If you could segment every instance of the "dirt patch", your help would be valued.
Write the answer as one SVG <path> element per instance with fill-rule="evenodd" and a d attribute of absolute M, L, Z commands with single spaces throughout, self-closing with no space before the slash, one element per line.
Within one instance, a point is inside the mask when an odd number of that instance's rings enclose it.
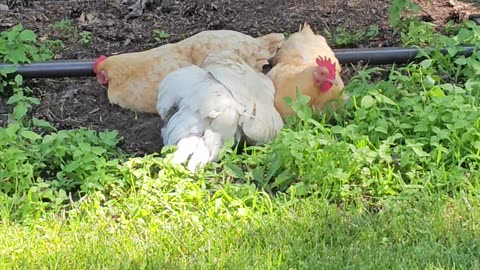
<path fill-rule="evenodd" d="M 470 15 L 476 14 L 480 14 L 479 2 L 471 1 L 445 0 L 418 0 L 414 1 L 421 7 L 420 15 L 423 20 L 434 23 L 438 26 L 443 26 L 447 21 L 460 22 L 469 19 Z"/>
<path fill-rule="evenodd" d="M 0 31 L 19 22 L 34 30 L 41 39 L 60 40 L 65 44 L 65 48 L 56 55 L 55 59 L 87 59 L 94 58 L 101 54 L 109 55 L 148 49 L 170 42 L 175 42 L 204 30 L 227 29 L 239 31 L 254 36 L 275 32 L 295 32 L 301 23 L 309 22 L 315 31 L 334 39 L 339 26 L 351 33 L 368 30 L 371 25 L 378 25 L 379 32 L 377 36 L 369 40 L 358 40 L 356 44 L 349 47 L 366 47 L 393 46 L 398 44 L 398 39 L 392 32 L 388 25 L 388 10 L 391 0 L 357 0 L 345 1 L 323 0 L 207 0 L 185 1 L 163 0 L 142 1 L 124 0 L 48 1 L 16 0 L 18 4 L 9 11 L 0 11 Z M 50 121 L 60 129 L 88 127 L 98 130 L 118 130 L 124 139 L 122 147 L 128 152 L 139 155 L 158 151 L 161 147 L 159 119 L 156 115 L 137 114 L 110 104 L 106 96 L 106 89 L 98 84 L 93 78 L 67 78 L 65 79 L 32 79 L 27 82 L 42 102 L 34 111 L 35 116 Z M 163 30 L 170 35 L 167 39 L 156 39 L 152 32 L 154 29 Z M 66 26 L 61 24 L 54 29 L 53 25 L 67 19 L 71 24 Z M 145 4 L 143 9 L 135 10 L 135 2 Z M 350 70 L 346 69 L 347 76 Z"/>

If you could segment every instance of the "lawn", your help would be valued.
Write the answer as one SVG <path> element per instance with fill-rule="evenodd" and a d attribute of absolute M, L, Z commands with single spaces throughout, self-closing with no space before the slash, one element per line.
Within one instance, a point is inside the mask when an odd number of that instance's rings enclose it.
<path fill-rule="evenodd" d="M 222 205 L 218 199 L 206 198 L 201 207 L 181 206 L 177 203 L 166 203 L 155 197 L 144 205 L 138 197 L 133 195 L 129 198 L 103 209 L 90 204 L 81 209 L 72 217 L 57 215 L 36 220 L 31 225 L 4 224 L 1 235 L 2 257 L 0 264 L 3 269 L 181 269 L 337 269 L 341 268 L 366 269 L 472 269 L 480 267 L 480 242 L 478 235 L 480 220 L 478 199 L 460 196 L 453 199 L 405 198 L 387 201 L 388 209 L 373 213 L 356 208 L 341 209 L 324 200 L 312 197 L 300 200 L 288 198 L 259 201 L 257 207 L 239 208 Z M 163 209 L 153 213 L 149 208 Z M 257 199 L 267 195 L 256 194 Z M 167 210 L 166 204 L 175 208 Z"/>

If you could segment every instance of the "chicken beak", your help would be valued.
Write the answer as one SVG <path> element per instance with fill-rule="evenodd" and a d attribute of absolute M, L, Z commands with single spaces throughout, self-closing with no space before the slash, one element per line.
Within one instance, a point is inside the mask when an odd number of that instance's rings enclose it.
<path fill-rule="evenodd" d="M 331 85 L 337 85 L 337 80 L 335 79 L 328 79 L 327 81 L 331 83 L 333 84 Z"/>

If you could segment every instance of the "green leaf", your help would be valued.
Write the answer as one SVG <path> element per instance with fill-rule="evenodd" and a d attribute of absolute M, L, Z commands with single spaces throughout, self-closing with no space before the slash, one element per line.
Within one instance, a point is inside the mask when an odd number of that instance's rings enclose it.
<path fill-rule="evenodd" d="M 7 55 L 4 57 L 9 61 L 10 61 L 15 64 L 27 62 L 29 62 L 29 60 L 26 55 L 25 50 L 21 48 L 16 48 L 16 49 L 9 51 Z"/>
<path fill-rule="evenodd" d="M 414 132 L 427 132 L 428 130 L 428 126 L 422 123 L 421 124 L 417 124 L 414 128 Z"/>
<path fill-rule="evenodd" d="M 18 103 L 14 109 L 13 113 L 12 114 L 12 118 L 18 120 L 22 119 L 26 114 L 28 112 L 28 108 L 27 104 L 23 103 Z"/>
<path fill-rule="evenodd" d="M 470 30 L 463 28 L 461 28 L 457 36 L 459 41 L 459 43 L 464 43 L 464 42 L 469 40 L 474 34 Z"/>
<path fill-rule="evenodd" d="M 13 95 L 7 100 L 7 104 L 13 104 L 18 102 L 24 98 L 23 93 L 21 92 L 18 94 Z"/>
<path fill-rule="evenodd" d="M 396 105 L 398 104 L 393 101 L 393 100 L 386 96 L 381 94 L 378 94 L 377 97 L 380 101 L 391 105 Z"/>
<path fill-rule="evenodd" d="M 445 97 L 445 94 L 441 88 L 437 86 L 434 86 L 430 91 L 431 96 L 436 97 Z"/>
<path fill-rule="evenodd" d="M 401 123 L 399 127 L 402 129 L 408 129 L 412 128 L 412 125 L 411 125 L 407 123 Z"/>
<path fill-rule="evenodd" d="M 389 152 L 390 152 L 389 145 L 383 144 L 381 145 L 380 146 L 378 152 L 380 158 L 384 160 L 389 163 L 393 161 L 393 160 Z"/>
<path fill-rule="evenodd" d="M 14 122 L 14 123 L 8 125 L 7 129 L 6 127 L 6 132 L 9 137 L 15 137 L 17 136 L 17 132 L 20 130 L 21 126 L 22 125 L 18 122 Z"/>
<path fill-rule="evenodd" d="M 459 120 L 455 122 L 453 126 L 454 129 L 462 129 L 472 124 L 465 120 Z"/>
<path fill-rule="evenodd" d="M 375 131 L 382 132 L 380 133 L 388 134 L 388 131 L 386 127 L 381 126 L 377 126 L 375 129 Z"/>
<path fill-rule="evenodd" d="M 438 117 L 438 113 L 437 112 L 433 112 L 429 114 L 428 117 L 427 117 L 430 122 L 434 122 Z"/>
<path fill-rule="evenodd" d="M 34 141 L 43 138 L 40 135 L 32 131 L 26 130 L 20 133 L 21 136 L 30 140 Z"/>
<path fill-rule="evenodd" d="M 258 182 L 263 185 L 264 184 L 265 184 L 264 169 L 262 166 L 257 166 L 252 172 L 252 173 L 254 180 Z"/>
<path fill-rule="evenodd" d="M 431 128 L 433 132 L 437 134 L 441 132 L 442 130 L 439 128 L 435 126 L 431 126 L 433 127 Z"/>
<path fill-rule="evenodd" d="M 305 105 L 309 103 L 307 102 L 309 102 L 311 98 L 310 96 L 300 95 L 299 97 L 298 95 L 297 102 L 300 104 L 305 104 Z"/>
<path fill-rule="evenodd" d="M 40 103 L 40 100 L 38 98 L 34 97 L 27 97 L 26 100 L 32 104 L 37 105 L 41 104 Z"/>
<path fill-rule="evenodd" d="M 467 63 L 467 59 L 464 57 L 459 57 L 461 58 L 457 58 L 454 62 L 455 64 L 460 65 L 466 65 Z"/>
<path fill-rule="evenodd" d="M 43 128 L 45 129 L 56 130 L 54 126 L 48 122 L 44 120 L 39 119 L 35 117 L 33 117 L 32 122 L 35 127 Z"/>
<path fill-rule="evenodd" d="M 308 184 L 307 184 L 303 182 L 299 182 L 290 187 L 288 191 L 290 193 L 292 193 L 298 196 L 304 196 L 308 194 L 309 188 Z"/>
<path fill-rule="evenodd" d="M 64 166 L 63 166 L 62 170 L 65 172 L 71 172 L 75 170 L 80 167 L 80 161 L 76 160 L 77 161 L 73 161 Z"/>
<path fill-rule="evenodd" d="M 283 163 L 281 159 L 277 155 L 272 163 L 271 161 L 267 174 L 266 179 L 267 181 L 271 179 L 277 172 L 281 167 Z"/>
<path fill-rule="evenodd" d="M 420 66 L 425 69 L 427 69 L 431 67 L 432 65 L 433 60 L 431 59 L 428 59 L 424 60 L 420 62 Z"/>
<path fill-rule="evenodd" d="M 334 126 L 331 128 L 331 132 L 334 134 L 342 134 L 345 128 L 341 126 Z"/>
<path fill-rule="evenodd" d="M 23 30 L 19 35 L 20 40 L 25 41 L 30 41 L 35 42 L 36 40 L 36 36 L 34 32 L 30 30 Z"/>
<path fill-rule="evenodd" d="M 18 26 L 13 27 L 11 31 L 7 32 L 7 40 L 10 42 L 8 43 L 13 43 L 17 37 L 19 33 L 23 28 L 24 27 L 20 25 L 16 25 Z"/>
<path fill-rule="evenodd" d="M 425 157 L 429 156 L 429 154 L 422 150 L 422 148 L 418 146 L 413 146 L 412 149 L 415 153 L 417 156 L 421 157 Z"/>
<path fill-rule="evenodd" d="M 14 79 L 14 80 L 17 84 L 18 85 L 22 85 L 23 83 L 23 79 L 22 75 L 18 74 L 17 74 Z"/>
<path fill-rule="evenodd" d="M 241 168 L 234 164 L 228 163 L 229 164 L 225 164 L 225 170 L 227 174 L 231 176 L 239 179 L 246 180 L 245 174 L 244 173 Z"/>
<path fill-rule="evenodd" d="M 480 142 L 478 141 L 476 141 L 471 144 L 473 145 L 475 149 L 480 150 Z"/>
<path fill-rule="evenodd" d="M 101 147 L 93 147 L 89 150 L 93 153 L 98 156 L 99 156 L 105 153 L 107 150 Z"/>
<path fill-rule="evenodd" d="M 288 170 L 284 170 L 276 177 L 274 182 L 270 185 L 270 188 L 274 188 L 282 186 L 284 184 L 288 184 L 293 180 L 295 179 L 295 175 L 291 174 Z"/>
<path fill-rule="evenodd" d="M 163 30 L 154 30 L 154 32 L 158 38 L 162 39 L 170 37 L 170 34 L 169 34 Z"/>
<path fill-rule="evenodd" d="M 448 47 L 447 50 L 449 56 L 452 57 L 456 55 L 458 51 L 455 47 Z"/>
<path fill-rule="evenodd" d="M 375 101 L 372 96 L 368 95 L 367 95 L 363 97 L 361 101 L 361 107 L 364 108 L 368 108 L 374 105 L 375 103 Z"/>
<path fill-rule="evenodd" d="M 17 70 L 17 68 L 13 66 L 9 67 L 7 67 L 0 69 L 0 73 L 1 75 L 5 75 L 13 73 Z"/>

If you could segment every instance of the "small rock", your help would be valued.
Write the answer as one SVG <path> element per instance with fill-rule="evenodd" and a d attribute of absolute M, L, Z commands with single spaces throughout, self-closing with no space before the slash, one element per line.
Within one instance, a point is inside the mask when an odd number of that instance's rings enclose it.
<path fill-rule="evenodd" d="M 9 11 L 9 7 L 8 6 L 4 4 L 0 4 L 0 11 Z"/>
<path fill-rule="evenodd" d="M 5 29 L 7 29 L 15 25 L 12 23 L 0 23 L 0 30 Z"/>

